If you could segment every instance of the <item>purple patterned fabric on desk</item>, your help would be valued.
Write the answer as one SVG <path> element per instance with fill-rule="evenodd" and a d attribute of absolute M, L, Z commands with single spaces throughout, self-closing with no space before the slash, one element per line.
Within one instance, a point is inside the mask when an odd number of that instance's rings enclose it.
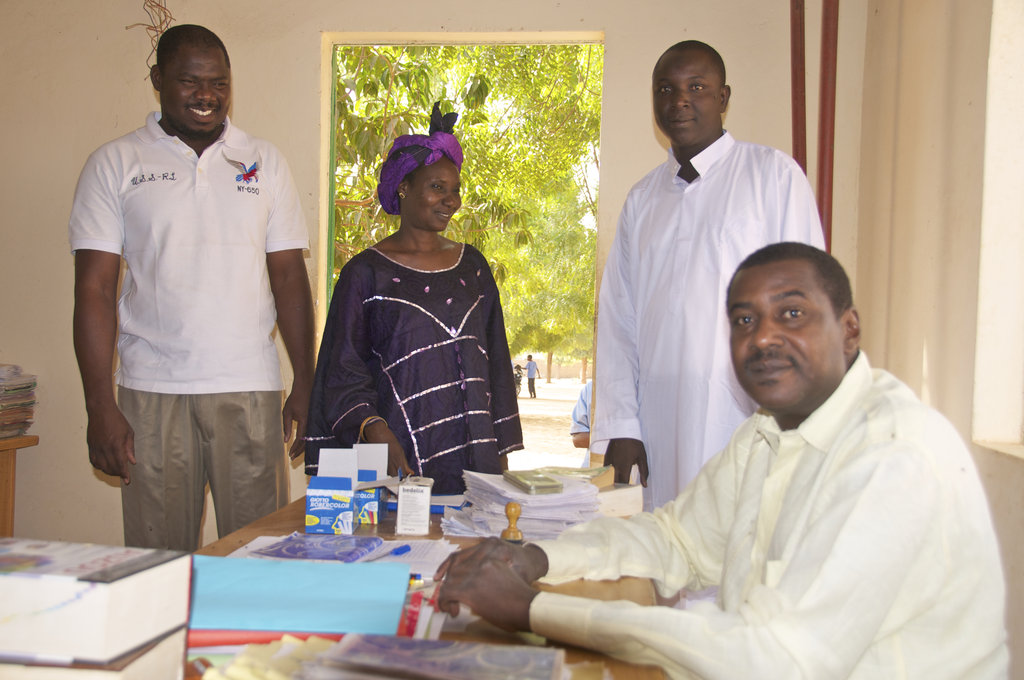
<path fill-rule="evenodd" d="M 357 440 L 361 423 L 369 416 L 382 415 L 404 448 L 409 464 L 418 475 L 434 478 L 434 494 L 460 493 L 464 490 L 463 469 L 495 474 L 501 471 L 500 456 L 523 447 L 510 357 L 497 288 L 485 258 L 473 247 L 466 244 L 456 266 L 442 271 L 420 271 L 400 265 L 372 248 L 358 254 L 343 268 L 333 295 L 317 363 L 307 435 L 306 473 L 316 474 L 320 447 L 351 447 Z"/>

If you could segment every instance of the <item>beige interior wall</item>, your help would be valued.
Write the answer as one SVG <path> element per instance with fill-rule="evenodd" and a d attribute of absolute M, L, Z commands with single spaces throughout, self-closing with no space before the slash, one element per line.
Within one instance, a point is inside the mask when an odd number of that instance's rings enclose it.
<path fill-rule="evenodd" d="M 137 128 L 157 102 L 146 79 L 149 38 L 142 29 L 124 27 L 147 19 L 137 0 L 73 3 L 56 0 L 7 0 L 0 30 L 0 77 L 8 94 L 0 104 L 3 146 L 8 161 L 0 166 L 0 195 L 4 209 L 0 255 L 0 362 L 18 363 L 39 376 L 37 418 L 31 432 L 40 436 L 40 445 L 18 455 L 15 533 L 27 536 L 115 543 L 121 541 L 118 487 L 90 469 L 85 444 L 86 419 L 71 341 L 73 261 L 67 250 L 66 227 L 75 180 L 87 155 L 101 143 Z M 739 137 L 788 149 L 790 136 L 788 80 L 788 15 L 785 8 L 757 0 L 729 0 L 717 3 L 670 0 L 584 0 L 501 2 L 497 0 L 369 3 L 346 0 L 306 0 L 301 3 L 272 0 L 166 0 L 177 22 L 211 26 L 224 40 L 232 57 L 234 84 L 233 121 L 251 133 L 274 141 L 289 161 L 303 202 L 314 248 L 309 264 L 319 305 L 323 287 L 315 252 L 321 221 L 321 73 L 323 33 L 371 33 L 391 35 L 397 42 L 411 35 L 465 33 L 520 35 L 541 32 L 589 32 L 606 37 L 599 230 L 600 252 L 607 251 L 619 208 L 630 185 L 665 157 L 665 145 L 653 126 L 648 77 L 661 50 L 680 39 L 700 38 L 716 46 L 726 59 L 734 93 L 726 124 Z M 302 469 L 294 468 L 291 489 L 293 498 L 304 492 Z M 845 142 L 855 157 L 859 140 Z M 214 537 L 209 516 L 204 538 Z"/>
<path fill-rule="evenodd" d="M 865 346 L 876 364 L 892 369 L 949 416 L 966 436 L 970 431 L 977 271 L 989 0 L 849 0 L 842 2 L 837 116 L 834 251 L 854 276 L 865 329 Z M 0 78 L 6 95 L 0 103 L 5 160 L 0 169 L 0 362 L 18 363 L 40 376 L 36 425 L 41 445 L 18 455 L 15 532 L 22 536 L 117 543 L 121 540 L 118 488 L 91 470 L 84 445 L 86 421 L 71 340 L 73 261 L 67 251 L 66 226 L 75 179 L 88 153 L 103 142 L 138 127 L 157 102 L 145 78 L 149 41 L 143 30 L 124 27 L 146 19 L 138 0 L 74 3 L 57 0 L 6 0 L 0 32 Z M 235 84 L 233 120 L 246 130 L 276 142 L 291 163 L 315 247 L 321 223 L 321 33 L 387 32 L 399 40 L 410 33 L 580 31 L 604 33 L 606 46 L 599 225 L 599 262 L 610 245 L 618 210 L 631 183 L 664 158 L 665 144 L 652 123 L 648 75 L 659 52 L 678 39 L 700 38 L 718 47 L 726 60 L 734 93 L 725 124 L 737 137 L 790 149 L 787 3 L 758 0 L 566 0 L 395 2 L 242 0 L 166 0 L 178 23 L 203 23 L 219 33 L 231 51 Z M 1001 534 L 1014 604 L 1024 601 L 1019 490 L 1024 482 L 1024 462 L 976 447 Z M 818 1 L 808 3 L 809 121 L 816 110 Z M 292 473 L 292 497 L 302 494 L 304 480 L 298 468 Z M 309 261 L 317 297 L 322 289 L 314 251 Z M 1010 625 L 1021 632 L 1020 607 L 1014 607 Z M 813 164 L 815 146 L 812 129 L 808 152 Z"/>
<path fill-rule="evenodd" d="M 965 440 L 970 441 L 975 394 L 974 380 L 979 284 L 979 263 L 985 159 L 987 79 L 992 0 L 965 0 L 937 3 L 926 0 L 870 0 L 864 76 L 860 217 L 857 256 L 859 283 L 856 293 L 864 325 L 864 346 L 874 363 L 893 371 L 955 424 Z M 975 444 L 971 447 L 986 487 L 1002 549 L 1008 585 L 1009 621 L 1014 678 L 1024 675 L 1024 548 L 1019 539 L 1024 529 L 1024 506 L 1019 501 L 1024 482 L 1024 460 Z M 1004 363 L 1003 370 L 1020 372 L 1021 367 Z"/>
<path fill-rule="evenodd" d="M 1008 577 L 1010 609 L 1008 622 L 1014 653 L 1014 677 L 1024 677 L 1024 546 L 1019 539 L 1024 533 L 1024 506 L 1021 502 L 1021 491 L 1024 487 L 1024 445 L 1021 425 L 1024 376 L 1024 287 L 1024 195 L 1020 190 L 1020 181 L 1024 174 L 1024 139 L 1020 135 L 1020 123 L 1024 108 L 1024 83 L 1019 76 L 1024 59 L 1024 43 L 1019 39 L 1024 29 L 1024 6 L 1017 0 L 992 0 L 993 17 L 987 98 L 985 160 L 979 269 L 978 339 L 974 360 L 975 367 L 972 412 L 974 438 L 985 442 L 976 444 L 975 453 L 1002 541 L 1004 564 Z"/>
<path fill-rule="evenodd" d="M 861 279 L 860 304 L 867 319 L 865 345 L 877 362 L 886 365 L 950 418 L 962 432 L 969 433 L 972 395 L 973 362 L 963 358 L 973 356 L 981 206 L 989 17 L 977 0 L 943 3 L 920 0 L 893 1 L 872 1 L 865 77 L 864 122 L 859 263 Z"/>

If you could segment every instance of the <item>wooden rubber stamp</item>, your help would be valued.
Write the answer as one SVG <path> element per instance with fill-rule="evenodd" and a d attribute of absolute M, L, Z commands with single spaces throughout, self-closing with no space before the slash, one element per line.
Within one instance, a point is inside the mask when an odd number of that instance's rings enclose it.
<path fill-rule="evenodd" d="M 508 520 L 508 527 L 501 532 L 501 539 L 513 543 L 523 543 L 523 533 L 516 525 L 521 513 L 521 507 L 519 503 L 510 500 L 505 507 L 505 513 Z"/>

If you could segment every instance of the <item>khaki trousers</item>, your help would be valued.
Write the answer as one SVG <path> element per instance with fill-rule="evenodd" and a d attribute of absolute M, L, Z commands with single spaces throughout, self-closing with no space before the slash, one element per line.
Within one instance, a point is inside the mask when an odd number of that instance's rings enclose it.
<path fill-rule="evenodd" d="M 144 392 L 121 387 L 117 393 L 120 407 L 134 431 L 136 464 L 131 471 L 131 484 L 121 486 L 125 545 L 193 551 L 198 548 L 206 485 L 210 485 L 216 516 L 218 533 L 221 537 L 283 506 L 287 499 L 287 470 L 281 417 L 282 393 L 268 392 L 175 395 Z"/>

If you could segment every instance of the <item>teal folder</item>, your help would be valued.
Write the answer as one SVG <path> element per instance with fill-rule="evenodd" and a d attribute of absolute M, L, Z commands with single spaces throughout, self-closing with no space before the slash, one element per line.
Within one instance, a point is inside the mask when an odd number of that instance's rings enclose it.
<path fill-rule="evenodd" d="M 396 633 L 409 584 L 409 568 L 407 564 L 391 562 L 371 563 L 323 563 L 298 560 L 277 561 L 241 558 L 226 558 L 195 555 L 193 559 L 192 597 L 189 626 L 194 629 L 245 630 L 321 633 L 366 633 L 392 635 Z"/>

